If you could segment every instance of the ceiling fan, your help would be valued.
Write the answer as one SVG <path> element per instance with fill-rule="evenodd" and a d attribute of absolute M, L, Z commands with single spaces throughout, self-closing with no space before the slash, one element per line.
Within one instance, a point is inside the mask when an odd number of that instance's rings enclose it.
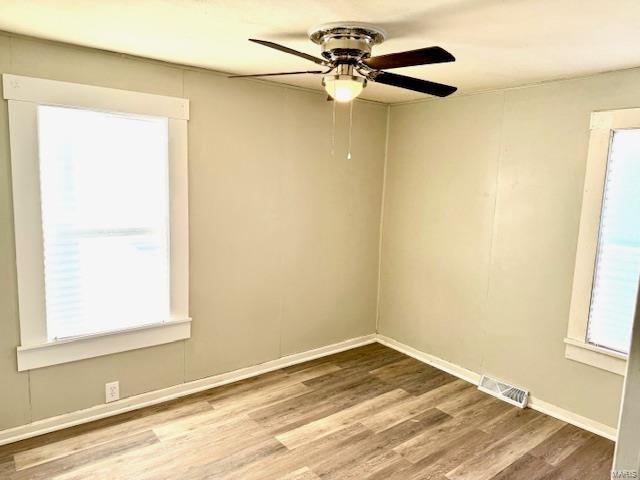
<path fill-rule="evenodd" d="M 356 98 L 362 91 L 369 81 L 389 85 L 440 97 L 445 97 L 455 92 L 456 87 L 383 71 L 387 69 L 455 61 L 454 56 L 442 48 L 437 46 L 371 57 L 372 46 L 382 43 L 386 36 L 385 31 L 373 25 L 355 22 L 336 22 L 321 25 L 309 31 L 309 38 L 315 43 L 321 46 L 322 59 L 270 41 L 250 39 L 252 42 L 303 58 L 322 66 L 326 70 L 313 70 L 245 75 L 234 75 L 230 78 L 260 77 L 305 74 L 323 74 L 322 83 L 330 98 L 340 102 L 348 102 Z"/>

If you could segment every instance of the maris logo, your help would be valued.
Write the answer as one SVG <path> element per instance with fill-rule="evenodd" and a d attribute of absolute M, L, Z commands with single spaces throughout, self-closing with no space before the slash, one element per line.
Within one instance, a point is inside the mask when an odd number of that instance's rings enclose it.
<path fill-rule="evenodd" d="M 638 471 L 619 470 L 621 471 L 612 471 L 611 475 L 611 479 L 636 479 L 640 478 Z"/>

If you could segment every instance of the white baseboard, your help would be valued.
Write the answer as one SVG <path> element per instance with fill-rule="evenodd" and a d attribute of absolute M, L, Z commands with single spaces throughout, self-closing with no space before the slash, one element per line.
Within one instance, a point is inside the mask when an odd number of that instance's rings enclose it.
<path fill-rule="evenodd" d="M 528 407 L 598 435 L 614 441 L 617 441 L 617 429 L 572 412 L 530 395 L 529 400 Z M 429 354 L 427 354 L 414 348 L 383 335 L 378 334 L 375 339 L 380 343 L 398 351 L 476 385 L 480 382 L 481 374 L 469 370 Z"/>
<path fill-rule="evenodd" d="M 382 344 L 476 385 L 481 378 L 480 374 L 421 351 L 383 335 L 371 334 L 300 353 L 287 356 L 261 364 L 217 375 L 130 397 L 111 403 L 92 407 L 0 431 L 0 445 L 6 444 L 104 418 L 168 401 L 219 386 L 231 383 L 279 369 L 361 346 L 377 342 Z M 617 429 L 573 413 L 530 395 L 528 407 L 614 441 L 617 437 Z"/>
<path fill-rule="evenodd" d="M 534 396 L 530 396 L 528 406 L 533 409 L 593 433 L 613 441 L 617 441 L 617 429 L 577 414 L 570 411 L 549 403 Z"/>
<path fill-rule="evenodd" d="M 92 407 L 0 431 L 0 445 L 6 444 L 119 414 L 168 401 L 215 387 L 231 383 L 282 368 L 376 342 L 376 334 L 372 334 L 351 339 L 323 347 L 287 356 L 261 364 L 217 375 L 130 397 L 111 403 Z"/>
<path fill-rule="evenodd" d="M 477 373 L 423 352 L 383 335 L 378 334 L 376 338 L 378 342 L 391 348 L 437 368 L 476 385 L 480 382 L 481 375 Z"/>

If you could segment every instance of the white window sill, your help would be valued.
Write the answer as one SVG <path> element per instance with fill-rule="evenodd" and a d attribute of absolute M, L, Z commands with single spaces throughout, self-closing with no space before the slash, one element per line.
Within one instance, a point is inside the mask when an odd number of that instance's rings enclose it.
<path fill-rule="evenodd" d="M 627 355 L 581 341 L 565 337 L 564 341 L 566 345 L 565 352 L 565 357 L 569 359 L 583 363 L 624 376 L 626 372 L 627 359 Z"/>
<path fill-rule="evenodd" d="M 17 348 L 18 371 L 23 371 L 121 352 L 174 342 L 184 339 L 190 338 L 191 328 L 191 318 L 172 320 L 167 322 L 128 329 L 60 340 L 35 345 L 21 346 Z"/>

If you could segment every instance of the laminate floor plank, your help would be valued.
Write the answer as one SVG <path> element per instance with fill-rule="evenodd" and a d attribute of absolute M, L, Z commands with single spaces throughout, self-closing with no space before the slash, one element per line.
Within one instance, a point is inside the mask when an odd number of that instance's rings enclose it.
<path fill-rule="evenodd" d="M 1 461 L 0 462 L 0 478 L 4 479 L 5 478 L 10 478 L 10 477 L 15 471 L 15 467 L 14 463 L 12 459 L 5 459 Z"/>
<path fill-rule="evenodd" d="M 595 435 L 572 425 L 566 425 L 553 435 L 529 452 L 530 455 L 537 457 L 552 465 L 556 466 L 584 444 L 595 437 Z"/>
<path fill-rule="evenodd" d="M 297 428 L 276 436 L 277 441 L 278 440 L 290 449 L 294 449 L 315 439 L 341 429 L 351 424 L 356 423 L 370 415 L 384 410 L 409 396 L 403 389 L 396 389 L 339 411 L 326 417 L 314 421 Z"/>
<path fill-rule="evenodd" d="M 451 480 L 488 480 L 516 461 L 562 427 L 564 423 L 551 417 L 541 416 L 534 419 L 515 432 L 497 442 L 483 451 L 476 452 L 471 458 L 449 472 L 445 475 Z"/>
<path fill-rule="evenodd" d="M 378 368 L 400 360 L 407 357 L 396 351 L 386 351 L 378 352 L 378 353 L 365 360 L 356 357 L 337 362 L 337 365 L 341 367 L 343 370 L 358 373 L 369 372 Z"/>
<path fill-rule="evenodd" d="M 396 451 L 400 452 L 403 456 L 413 463 L 417 462 L 439 450 L 442 444 L 459 439 L 463 439 L 466 434 L 480 426 L 489 419 L 504 413 L 508 407 L 501 402 L 492 398 L 483 400 L 481 405 L 473 406 L 456 416 L 410 439 L 395 447 Z"/>
<path fill-rule="evenodd" d="M 170 438 L 155 444 L 141 448 L 136 451 L 128 451 L 122 455 L 97 462 L 94 466 L 80 468 L 62 475 L 53 477 L 57 480 L 106 479 L 155 479 L 188 478 L 187 473 L 213 463 L 226 460 L 235 461 L 243 457 L 232 457 L 236 455 L 249 455 L 265 447 L 274 449 L 285 448 L 253 422 L 248 418 L 242 422 L 235 422 L 233 430 L 225 430 L 221 432 L 216 428 L 211 434 L 204 430 L 192 435 Z"/>
<path fill-rule="evenodd" d="M 376 342 L 356 348 L 343 351 L 327 357 L 322 357 L 302 363 L 283 368 L 282 371 L 290 374 L 297 371 L 322 364 L 331 363 L 344 367 L 345 362 L 360 362 L 366 357 L 379 357 L 392 354 L 395 354 L 397 359 L 403 355 L 382 345 Z"/>
<path fill-rule="evenodd" d="M 569 480 L 598 479 L 608 480 L 610 476 L 611 462 L 613 457 L 614 443 L 600 437 L 594 437 L 586 442 L 572 453 L 553 470 L 541 478 L 541 480 Z"/>
<path fill-rule="evenodd" d="M 357 423 L 348 427 L 308 443 L 304 448 L 276 452 L 238 470 L 229 475 L 225 480 L 272 480 L 303 467 L 307 467 L 315 472 L 314 467 L 329 458 L 340 455 L 344 447 L 360 441 L 372 435 L 370 431 L 360 424 Z"/>
<path fill-rule="evenodd" d="M 256 377 L 248 378 L 194 394 L 197 398 L 212 402 L 223 398 L 234 397 L 260 388 L 265 385 L 271 387 L 280 384 L 286 384 L 289 379 L 289 375 L 285 372 L 281 370 L 275 370 Z"/>
<path fill-rule="evenodd" d="M 522 410 L 476 390 L 474 386 L 451 375 L 376 343 L 295 365 L 165 403 L 0 447 L 0 479 L 12 480 L 426 480 L 601 480 L 608 477 L 613 455 L 613 442 L 529 409 Z"/>
<path fill-rule="evenodd" d="M 304 385 L 315 391 L 321 390 L 325 392 L 332 391 L 339 391 L 364 382 L 374 382 L 380 384 L 386 384 L 363 369 L 343 368 L 338 372 L 334 372 L 305 381 Z"/>
<path fill-rule="evenodd" d="M 553 471 L 553 466 L 542 459 L 531 455 L 527 453 L 523 456 L 496 475 L 490 479 L 493 480 L 510 480 L 513 478 L 525 478 L 529 480 L 540 480 Z"/>
<path fill-rule="evenodd" d="M 310 422 L 327 416 L 394 389 L 390 384 L 382 383 L 372 377 L 364 380 L 360 383 L 351 383 L 347 388 L 327 389 L 317 390 L 288 401 L 282 402 L 270 407 L 252 412 L 250 416 L 274 434 L 278 434 L 298 427 Z"/>
<path fill-rule="evenodd" d="M 115 438 L 127 436 L 174 419 L 212 410 L 211 406 L 206 401 L 177 406 L 173 409 L 161 411 L 125 422 L 94 430 L 72 437 L 40 446 L 15 454 L 14 459 L 16 469 L 19 470 L 55 460 L 101 444 L 110 442 Z"/>
<path fill-rule="evenodd" d="M 46 463 L 41 463 L 33 467 L 15 471 L 9 478 L 12 480 L 47 480 L 55 476 L 82 466 L 91 464 L 103 459 L 120 455 L 124 452 L 136 449 L 157 443 L 159 440 L 152 431 L 148 430 L 140 433 L 125 437 L 121 439 L 117 438 L 108 443 L 102 443 L 96 447 L 80 450 L 70 455 L 64 456 Z"/>
<path fill-rule="evenodd" d="M 135 421 L 165 412 L 171 412 L 176 418 L 182 412 L 188 416 L 190 408 L 210 410 L 209 406 L 198 397 L 199 393 L 148 407 L 123 413 L 91 422 L 71 427 L 12 443 L 0 446 L 0 461 L 13 460 L 14 456 L 22 452 L 50 445 L 70 439 L 76 439 L 87 433 L 91 433 Z"/>
<path fill-rule="evenodd" d="M 435 375 L 441 371 L 410 357 L 399 358 L 401 359 L 385 365 L 371 370 L 370 373 L 383 380 L 402 381 L 405 377 L 420 373 L 428 372 Z"/>
<path fill-rule="evenodd" d="M 442 400 L 437 406 L 442 411 L 452 416 L 456 416 L 461 412 L 470 408 L 487 398 L 487 395 L 472 386 L 468 386 L 470 387 L 458 392 L 456 395 L 451 395 L 447 398 Z"/>
<path fill-rule="evenodd" d="M 439 406 L 441 402 L 452 396 L 454 396 L 467 389 L 475 388 L 462 380 L 458 380 L 428 391 L 420 396 L 411 396 L 382 411 L 377 412 L 361 421 L 368 428 L 375 432 L 380 432 L 384 430 L 411 418 L 423 412 Z"/>
<path fill-rule="evenodd" d="M 302 468 L 297 470 L 279 478 L 278 480 L 320 480 L 320 478 L 311 470 L 307 467 Z"/>
<path fill-rule="evenodd" d="M 400 382 L 398 386 L 404 389 L 414 395 L 421 395 L 446 384 L 454 382 L 458 378 L 445 372 L 439 372 L 435 374 L 431 372 L 425 372 Z"/>
<path fill-rule="evenodd" d="M 445 473 L 451 470 L 462 463 L 469 458 L 470 452 L 482 450 L 496 441 L 495 438 L 479 430 L 472 430 L 465 433 L 463 439 L 457 437 L 452 439 L 448 442 L 443 442 L 436 448 L 434 452 L 415 463 L 408 462 L 410 466 L 397 472 L 392 472 L 386 480 L 432 480 L 445 478 Z"/>
<path fill-rule="evenodd" d="M 365 437 L 347 445 L 338 459 L 328 459 L 322 464 L 314 466 L 314 471 L 318 472 L 322 478 L 338 479 L 343 478 L 368 478 L 375 475 L 380 471 L 386 471 L 392 467 L 401 468 L 407 461 L 392 448 L 405 440 L 429 429 L 445 421 L 451 417 L 435 408 L 433 408 L 417 416 L 376 434 Z"/>
<path fill-rule="evenodd" d="M 296 398 L 312 391 L 311 389 L 302 383 L 295 383 L 293 384 L 284 386 L 280 385 L 271 389 L 263 389 L 256 391 L 248 392 L 241 396 L 224 398 L 224 399 L 210 402 L 215 411 L 220 412 L 224 412 L 228 415 L 244 413 L 248 413 Z"/>
<path fill-rule="evenodd" d="M 542 416 L 540 413 L 531 409 L 523 409 L 513 408 L 515 409 L 510 409 L 503 415 L 497 416 L 482 425 L 481 429 L 487 433 L 491 434 L 498 437 L 503 437 L 507 435 L 536 418 Z"/>

